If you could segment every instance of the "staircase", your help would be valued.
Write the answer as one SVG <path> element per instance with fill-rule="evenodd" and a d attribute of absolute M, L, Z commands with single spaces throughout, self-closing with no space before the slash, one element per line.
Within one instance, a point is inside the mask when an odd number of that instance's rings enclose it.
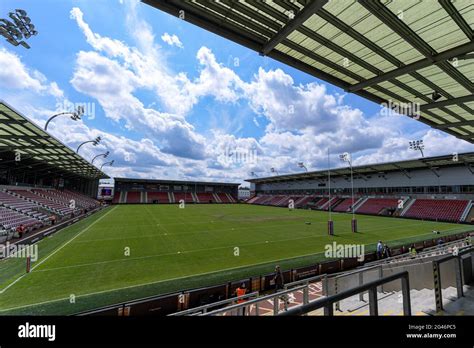
<path fill-rule="evenodd" d="M 356 204 L 355 202 L 354 208 L 354 212 L 357 212 L 357 209 L 365 203 L 369 198 L 370 197 L 364 197 L 360 199 L 359 200 Z"/>
<path fill-rule="evenodd" d="M 461 217 L 460 221 L 465 221 L 469 222 L 472 220 L 467 220 L 468 216 L 468 214 L 470 214 L 473 209 L 473 204 L 471 200 L 470 200 L 466 208 Z"/>

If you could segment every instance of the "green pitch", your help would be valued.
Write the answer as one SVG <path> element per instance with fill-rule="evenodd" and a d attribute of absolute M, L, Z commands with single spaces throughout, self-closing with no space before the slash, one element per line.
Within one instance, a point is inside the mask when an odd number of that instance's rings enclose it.
<path fill-rule="evenodd" d="M 443 231 L 443 235 L 470 229 L 462 225 L 358 215 L 359 233 L 351 233 L 351 214 L 333 214 L 336 236 L 327 236 L 327 212 L 322 212 L 247 205 L 188 205 L 182 210 L 176 205 L 130 205 L 111 207 L 39 242 L 39 258 L 32 266 L 32 272 L 25 275 L 25 259 L 10 259 L 0 262 L 0 314 L 67 314 L 149 296 L 241 279 L 249 276 L 270 273 L 277 262 L 283 269 L 307 265 L 324 260 L 324 246 L 329 243 L 365 244 L 367 252 L 380 239 L 391 245 L 434 237 L 432 230 Z"/>

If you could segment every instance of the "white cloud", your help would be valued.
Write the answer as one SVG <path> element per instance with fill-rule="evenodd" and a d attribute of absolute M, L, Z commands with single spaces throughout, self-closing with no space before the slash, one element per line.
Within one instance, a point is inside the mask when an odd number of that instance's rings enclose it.
<path fill-rule="evenodd" d="M 166 43 L 171 46 L 175 46 L 180 48 L 184 48 L 184 47 L 178 36 L 174 34 L 173 35 L 167 34 L 169 33 L 164 33 L 161 37 L 162 40 Z"/>
<path fill-rule="evenodd" d="M 22 90 L 26 92 L 32 92 L 44 95 L 49 95 L 58 98 L 62 98 L 64 94 L 57 84 L 56 82 L 48 83 L 46 77 L 38 71 L 33 69 L 28 69 L 22 62 L 20 57 L 14 53 L 2 47 L 0 49 L 0 87 L 1 87 L 7 90 Z"/>

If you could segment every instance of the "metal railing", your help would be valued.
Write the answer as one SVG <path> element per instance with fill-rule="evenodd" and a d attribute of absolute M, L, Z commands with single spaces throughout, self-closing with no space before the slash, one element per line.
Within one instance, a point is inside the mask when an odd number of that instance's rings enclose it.
<path fill-rule="evenodd" d="M 368 291 L 369 295 L 369 312 L 371 316 L 378 316 L 378 310 L 377 287 L 381 286 L 384 284 L 400 279 L 401 283 L 403 300 L 403 312 L 405 316 L 411 316 L 410 288 L 409 285 L 409 274 L 407 271 L 403 271 L 362 285 L 331 296 L 321 298 L 311 302 L 291 309 L 277 315 L 284 316 L 304 315 L 321 308 L 324 308 L 324 316 L 334 316 L 334 310 L 333 305 L 338 302 L 350 297 L 354 296 L 362 292 Z"/>
<path fill-rule="evenodd" d="M 348 272 L 341 272 L 333 275 L 328 279 L 334 279 L 334 294 L 340 293 L 340 282 L 339 280 L 343 278 L 352 277 L 356 275 L 358 276 L 358 284 L 359 286 L 363 285 L 364 281 L 364 273 L 372 271 L 377 270 L 378 275 L 378 279 L 383 279 L 383 269 L 381 265 L 376 265 L 374 266 L 365 267 Z M 359 300 L 364 302 L 364 292 L 359 292 Z M 336 302 L 336 310 L 341 311 L 340 306 L 340 302 Z M 383 292 L 383 286 L 380 287 L 380 292 Z M 329 295 L 329 291 L 325 294 Z"/>
<path fill-rule="evenodd" d="M 201 316 L 207 316 L 226 315 L 226 313 L 233 315 L 236 313 L 240 313 L 243 308 L 250 308 L 250 306 L 255 305 L 255 316 L 260 316 L 260 303 L 264 301 L 273 300 L 273 315 L 278 315 L 279 311 L 280 304 L 280 300 L 286 301 L 288 294 L 300 290 L 304 291 L 308 291 L 309 285 L 304 285 L 296 287 L 281 291 L 277 293 L 259 297 L 241 304 L 232 305 L 225 308 L 219 309 L 209 312 L 201 314 Z"/>
<path fill-rule="evenodd" d="M 183 316 L 187 315 L 190 316 L 194 315 L 198 315 L 206 313 L 211 309 L 215 307 L 226 306 L 230 304 L 231 305 L 240 300 L 247 300 L 251 298 L 258 298 L 259 294 L 258 292 L 252 292 L 238 297 L 234 297 L 224 300 L 200 306 L 170 314 L 167 316 Z"/>
<path fill-rule="evenodd" d="M 394 256 L 384 259 L 377 260 L 366 264 L 365 266 L 369 266 L 389 264 L 390 263 L 404 261 L 404 260 L 419 259 L 433 256 L 442 254 L 444 252 L 449 252 L 449 247 L 456 246 L 454 245 L 465 244 L 462 246 L 470 245 L 470 237 L 465 237 L 467 238 L 457 240 L 426 248 L 425 248 L 419 253 L 414 256 L 410 253 L 406 253 Z"/>
<path fill-rule="evenodd" d="M 462 257 L 463 255 L 471 253 L 471 258 L 474 258 L 474 249 L 473 245 L 458 251 L 457 255 L 448 255 L 444 257 L 437 260 L 432 260 L 435 298 L 436 310 L 437 312 L 443 310 L 442 291 L 441 276 L 441 272 L 440 265 L 444 263 L 449 261 L 454 260 L 454 270 L 456 281 L 457 297 L 460 298 L 464 296 L 463 288 L 462 263 Z"/>

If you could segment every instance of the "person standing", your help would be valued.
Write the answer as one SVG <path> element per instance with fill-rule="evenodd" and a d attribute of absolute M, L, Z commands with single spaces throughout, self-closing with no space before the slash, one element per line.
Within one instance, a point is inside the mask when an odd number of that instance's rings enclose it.
<path fill-rule="evenodd" d="M 238 298 L 237 303 L 240 304 L 244 303 L 247 301 L 244 299 L 240 297 L 243 297 L 246 293 L 246 287 L 245 283 L 242 283 L 236 290 L 236 294 Z M 245 316 L 246 314 L 246 306 L 242 307 L 242 315 Z"/>
<path fill-rule="evenodd" d="M 383 255 L 382 256 L 383 252 L 383 245 L 381 240 L 379 240 L 376 248 L 377 259 L 381 259 Z"/>
<path fill-rule="evenodd" d="M 273 280 L 275 284 L 275 293 L 278 293 L 279 291 L 284 289 L 284 281 L 283 274 L 281 270 L 279 265 L 276 265 L 275 270 L 275 275 L 273 279 Z M 281 298 L 284 304 L 285 312 L 288 308 L 287 307 L 289 302 L 287 295 L 283 295 L 279 298 Z"/>

